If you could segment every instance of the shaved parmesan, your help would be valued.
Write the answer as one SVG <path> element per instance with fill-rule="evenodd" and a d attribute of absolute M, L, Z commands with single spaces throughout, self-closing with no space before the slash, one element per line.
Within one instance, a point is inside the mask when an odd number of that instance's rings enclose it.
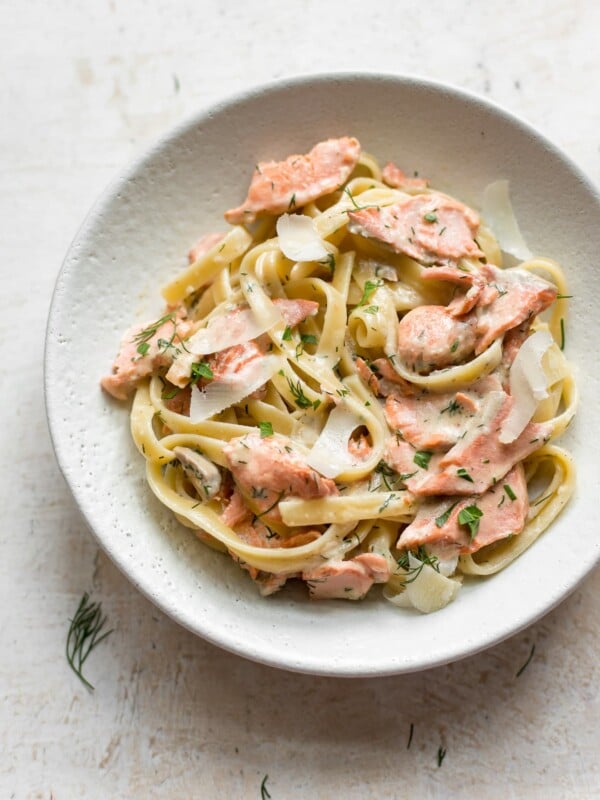
<path fill-rule="evenodd" d="M 315 261 L 327 258 L 328 252 L 314 225 L 313 219 L 305 215 L 295 215 L 283 214 L 277 221 L 276 228 L 279 239 L 279 246 L 284 255 L 292 261 Z"/>
<path fill-rule="evenodd" d="M 510 372 L 510 394 L 514 400 L 514 404 L 502 426 L 499 437 L 500 442 L 506 444 L 513 442 L 523 431 L 533 416 L 539 403 L 548 397 L 548 378 L 544 370 L 542 360 L 545 353 L 553 344 L 553 339 L 548 331 L 537 331 L 522 344 L 513 362 Z"/>
<path fill-rule="evenodd" d="M 225 315 L 219 315 L 210 319 L 207 326 L 199 330 L 185 341 L 185 349 L 177 354 L 166 376 L 168 380 L 176 386 L 183 387 L 190 381 L 192 364 L 202 356 L 218 352 L 237 345 L 245 343 L 256 338 L 281 321 L 282 317 L 277 307 L 273 305 L 269 312 L 258 320 L 250 308 L 236 309 Z"/>
<path fill-rule="evenodd" d="M 364 422 L 344 405 L 338 405 L 330 414 L 326 424 L 307 458 L 307 463 L 325 477 L 334 478 L 348 469 L 357 466 L 358 462 L 348 450 L 349 439 L 353 431 Z"/>
<path fill-rule="evenodd" d="M 452 601 L 460 589 L 460 583 L 445 576 L 438 572 L 431 566 L 422 562 L 409 552 L 408 557 L 410 569 L 415 571 L 416 577 L 407 585 L 405 593 L 412 606 L 423 613 L 430 613 L 441 609 Z"/>
<path fill-rule="evenodd" d="M 505 180 L 499 180 L 488 185 L 483 192 L 482 211 L 483 217 L 492 230 L 498 241 L 501 249 L 519 259 L 524 260 L 531 258 L 531 253 L 522 235 L 511 204 L 509 192 L 509 182 Z"/>
<path fill-rule="evenodd" d="M 191 395 L 190 414 L 190 422 L 195 423 L 208 419 L 242 400 L 265 384 L 278 370 L 282 368 L 283 362 L 280 356 L 269 355 L 249 363 L 247 367 L 235 374 L 235 379 L 215 381 L 209 384 L 203 389 L 193 388 Z"/>

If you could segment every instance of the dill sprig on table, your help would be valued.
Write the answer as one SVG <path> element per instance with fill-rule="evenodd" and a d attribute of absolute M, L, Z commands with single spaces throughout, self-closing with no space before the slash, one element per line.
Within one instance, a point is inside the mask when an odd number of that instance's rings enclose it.
<path fill-rule="evenodd" d="M 71 621 L 66 642 L 66 656 L 69 664 L 74 672 L 87 687 L 93 691 L 94 687 L 84 676 L 82 671 L 85 662 L 92 650 L 111 633 L 112 629 L 102 633 L 106 620 L 106 616 L 102 616 L 101 602 L 91 602 L 87 591 L 82 597 L 74 617 Z"/>

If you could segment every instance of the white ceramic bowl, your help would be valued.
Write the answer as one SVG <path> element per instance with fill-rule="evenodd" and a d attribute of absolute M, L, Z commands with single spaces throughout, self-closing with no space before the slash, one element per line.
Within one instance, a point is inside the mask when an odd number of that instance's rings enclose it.
<path fill-rule="evenodd" d="M 72 244 L 57 282 L 47 332 L 46 391 L 48 416 L 58 460 L 76 500 L 102 547 L 137 587 L 175 620 L 214 643 L 251 659 L 296 671 L 343 676 L 380 675 L 413 671 L 454 660 L 490 646 L 533 622 L 563 599 L 594 566 L 600 555 L 597 531 L 600 456 L 598 441 L 598 317 L 595 298 L 600 297 L 600 201 L 593 187 L 564 155 L 526 124 L 488 102 L 454 89 L 418 79 L 371 75 L 333 75 L 302 78 L 252 90 L 204 111 L 170 133 L 119 177 L 94 206 Z M 397 609 L 377 595 L 362 603 L 308 601 L 303 590 L 292 588 L 262 600 L 250 580 L 231 560 L 204 547 L 157 502 L 145 483 L 143 464 L 130 439 L 127 405 L 111 400 L 99 389 L 99 378 L 110 369 L 122 331 L 132 322 L 155 317 L 162 307 L 158 288 L 184 266 L 187 250 L 201 233 L 223 228 L 222 212 L 242 200 L 255 162 L 305 151 L 322 138 L 351 134 L 381 160 L 392 159 L 431 178 L 433 184 L 477 206 L 484 186 L 494 179 L 509 178 L 515 211 L 531 250 L 563 262 L 573 295 L 566 353 L 579 367 L 582 407 L 563 444 L 575 454 L 579 474 L 578 491 L 568 508 L 532 548 L 501 574 L 466 585 L 452 605 L 429 617 Z"/>

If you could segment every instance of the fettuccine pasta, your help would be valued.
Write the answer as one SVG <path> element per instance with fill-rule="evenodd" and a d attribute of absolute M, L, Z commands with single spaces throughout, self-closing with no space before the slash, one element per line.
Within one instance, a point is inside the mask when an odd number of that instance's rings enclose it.
<path fill-rule="evenodd" d="M 305 581 L 313 598 L 361 599 L 379 582 L 390 602 L 429 613 L 455 598 L 464 575 L 489 575 L 506 567 L 544 532 L 569 500 L 574 488 L 573 458 L 553 442 L 570 424 L 577 402 L 576 383 L 563 352 L 568 301 L 566 282 L 560 266 L 547 258 L 532 258 L 514 267 L 503 267 L 503 243 L 494 237 L 492 220 L 389 163 L 383 168 L 350 136 L 320 142 L 307 155 L 257 164 L 245 203 L 225 213 L 228 231 L 205 234 L 190 252 L 188 267 L 161 290 L 167 306 L 160 319 L 128 329 L 104 389 L 121 400 L 134 393 L 130 431 L 146 465 L 147 482 L 157 498 L 205 543 L 232 556 L 266 596 L 293 579 Z"/>

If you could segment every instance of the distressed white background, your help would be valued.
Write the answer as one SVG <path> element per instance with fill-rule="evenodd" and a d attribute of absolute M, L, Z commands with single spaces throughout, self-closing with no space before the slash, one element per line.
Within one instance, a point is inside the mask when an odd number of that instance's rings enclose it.
<path fill-rule="evenodd" d="M 89 206 L 115 172 L 170 126 L 216 98 L 269 79 L 314 71 L 357 69 L 415 73 L 456 83 L 494 99 L 540 128 L 600 183 L 600 5 L 594 0 L 455 0 L 357 2 L 172 0 L 152 3 L 141 0 L 0 0 L 0 340 L 2 344 L 2 512 L 0 566 L 0 798 L 259 798 L 264 775 L 272 798 L 600 798 L 600 703 L 599 698 L 600 571 L 595 573 L 566 602 L 531 629 L 479 656 L 425 673 L 393 678 L 345 681 L 286 674 L 223 653 L 176 626 L 134 590 L 97 549 L 57 469 L 47 433 L 42 396 L 42 357 L 46 313 L 62 256 Z M 90 695 L 67 668 L 63 652 L 68 619 L 85 589 L 101 600 L 116 631 L 90 658 L 88 671 L 97 691 Z M 536 654 L 526 672 L 514 677 L 535 642 Z M 437 768 L 438 746 L 448 750 L 442 766 Z M 411 722 L 415 733 L 410 751 L 405 748 Z"/>

